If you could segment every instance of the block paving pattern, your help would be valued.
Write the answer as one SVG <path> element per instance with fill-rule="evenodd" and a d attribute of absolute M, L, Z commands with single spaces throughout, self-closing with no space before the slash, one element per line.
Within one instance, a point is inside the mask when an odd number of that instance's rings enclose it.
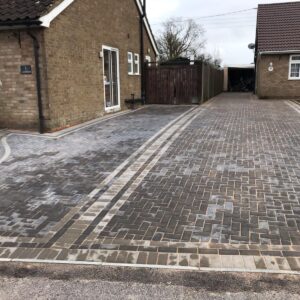
<path fill-rule="evenodd" d="M 200 107 L 187 108 L 171 118 L 172 122 L 160 130 L 139 148 L 104 175 L 91 194 L 85 196 L 42 235 L 28 231 L 21 235 L 13 235 L 14 226 L 18 233 L 18 219 L 14 218 L 11 223 L 10 231 L 2 230 L 0 241 L 0 260 L 9 261 L 45 261 L 92 262 L 100 264 L 121 264 L 154 265 L 203 270 L 286 272 L 300 274 L 300 135 L 300 123 L 298 107 L 294 102 L 257 100 L 254 96 L 247 94 L 224 94 Z M 52 211 L 52 216 L 58 216 L 60 212 Z"/>
<path fill-rule="evenodd" d="M 86 196 L 102 182 L 108 175 L 158 131 L 183 113 L 190 109 L 190 107 L 175 107 L 163 108 L 158 106 L 144 109 L 97 124 L 59 139 L 38 138 L 33 136 L 15 135 L 9 136 L 7 140 L 12 150 L 12 154 L 9 160 L 0 165 L 0 235 L 15 237 L 42 237 L 47 235 L 59 222 L 79 205 L 83 204 L 89 206 L 92 200 L 87 201 Z M 0 153 L 4 149 L 0 143 Z"/>
<path fill-rule="evenodd" d="M 299 115 L 291 113 L 281 102 L 272 102 L 234 99 L 230 96 L 221 100 L 211 109 L 209 114 L 197 118 L 172 145 L 121 209 L 99 237 L 160 241 L 202 242 L 240 244 L 293 245 L 300 245 L 300 122 Z"/>

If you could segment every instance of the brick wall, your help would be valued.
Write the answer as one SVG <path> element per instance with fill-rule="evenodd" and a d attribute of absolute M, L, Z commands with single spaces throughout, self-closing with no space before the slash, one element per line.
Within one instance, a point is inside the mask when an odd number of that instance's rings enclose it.
<path fill-rule="evenodd" d="M 124 98 L 130 98 L 132 93 L 140 97 L 140 76 L 129 76 L 127 70 L 127 51 L 140 54 L 139 14 L 134 0 L 103 0 L 99 1 L 92 0 L 76 1 L 69 7 L 52 23 L 50 28 L 44 31 L 45 55 L 47 70 L 48 100 L 50 105 L 47 126 L 51 131 L 76 124 L 101 116 L 105 113 L 104 100 L 103 69 L 103 60 L 98 57 L 103 45 L 119 49 L 120 63 L 121 109 L 125 109 Z M 154 61 L 155 55 L 146 34 L 145 53 L 150 49 L 150 54 Z"/>
<path fill-rule="evenodd" d="M 289 63 L 290 55 L 264 55 L 258 58 L 257 73 L 257 93 L 260 98 L 288 99 L 289 98 L 300 98 L 300 81 L 296 80 L 289 80 Z M 268 69 L 271 62 L 273 63 L 274 71 L 269 73 Z"/>
<path fill-rule="evenodd" d="M 0 31 L 0 107 L 0 127 L 19 128 L 28 129 L 37 128 L 38 124 L 37 99 L 35 73 L 34 54 L 32 40 L 25 32 L 11 31 Z M 20 65 L 32 65 L 33 74 L 28 75 L 20 75 Z"/>

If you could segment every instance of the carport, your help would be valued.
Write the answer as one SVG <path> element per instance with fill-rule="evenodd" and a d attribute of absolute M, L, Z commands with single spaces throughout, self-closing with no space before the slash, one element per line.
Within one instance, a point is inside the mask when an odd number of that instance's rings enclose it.
<path fill-rule="evenodd" d="M 255 83 L 255 67 L 252 63 L 251 65 L 236 65 L 226 66 L 224 69 L 224 91 L 233 92 L 252 92 L 254 91 Z"/>

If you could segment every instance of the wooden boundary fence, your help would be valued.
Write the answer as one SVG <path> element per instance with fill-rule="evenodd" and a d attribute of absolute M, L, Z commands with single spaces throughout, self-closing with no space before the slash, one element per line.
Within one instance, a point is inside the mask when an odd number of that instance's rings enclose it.
<path fill-rule="evenodd" d="M 166 104 L 171 105 L 194 104 L 200 104 L 210 99 L 219 94 L 223 91 L 223 85 L 224 75 L 223 70 L 219 70 L 208 64 L 201 64 L 187 65 L 153 65 L 145 67 L 146 95 L 146 100 L 147 104 Z"/>

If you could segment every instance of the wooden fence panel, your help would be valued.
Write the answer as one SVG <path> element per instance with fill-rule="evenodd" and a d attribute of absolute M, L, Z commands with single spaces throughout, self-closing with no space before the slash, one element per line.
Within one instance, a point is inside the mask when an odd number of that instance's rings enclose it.
<path fill-rule="evenodd" d="M 156 66 L 146 66 L 146 102 L 149 104 L 166 104 L 170 105 L 195 104 L 199 104 L 213 97 L 222 92 L 223 84 L 223 71 L 218 70 L 207 64 L 198 64 L 194 65 L 174 65 L 170 66 L 166 65 Z"/>

